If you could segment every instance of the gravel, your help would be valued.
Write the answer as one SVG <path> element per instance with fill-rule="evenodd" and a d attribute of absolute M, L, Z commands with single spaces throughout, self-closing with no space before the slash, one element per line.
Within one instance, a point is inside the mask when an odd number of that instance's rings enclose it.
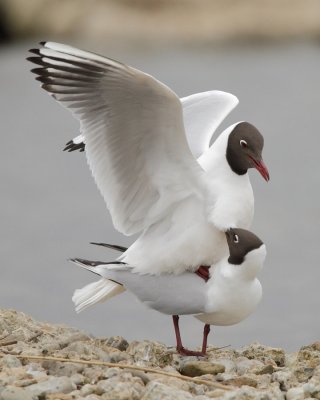
<path fill-rule="evenodd" d="M 282 349 L 269 347 L 255 342 L 239 350 L 209 348 L 208 356 L 204 358 L 179 356 L 172 348 L 168 348 L 162 343 L 147 341 L 129 343 L 122 337 L 101 338 L 97 339 L 70 327 L 38 322 L 25 314 L 12 310 L 0 309 L 0 400 L 157 400 L 186 400 L 190 399 L 203 400 L 215 399 L 226 400 L 285 400 L 320 399 L 320 341 L 303 347 L 297 353 L 287 353 Z M 21 357 L 25 355 L 71 358 L 118 363 L 152 369 L 152 371 L 133 370 L 127 367 L 82 364 L 52 360 L 33 360 Z M 178 378 L 195 377 L 202 379 L 201 384 Z M 228 385 L 229 391 L 214 387 L 210 383 Z M 164 375 L 160 372 L 175 373 L 177 377 Z"/>

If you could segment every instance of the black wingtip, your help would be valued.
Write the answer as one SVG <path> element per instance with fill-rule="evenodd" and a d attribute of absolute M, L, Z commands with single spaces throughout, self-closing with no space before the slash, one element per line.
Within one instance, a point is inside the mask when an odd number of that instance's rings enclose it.
<path fill-rule="evenodd" d="M 33 74 L 42 75 L 46 75 L 44 76 L 48 75 L 47 71 L 43 68 L 34 68 L 30 70 Z"/>
<path fill-rule="evenodd" d="M 33 54 L 40 55 L 40 50 L 35 48 L 31 48 L 33 49 L 29 49 L 29 52 Z"/>
<path fill-rule="evenodd" d="M 85 149 L 85 145 L 82 141 L 82 143 L 75 144 L 72 139 L 71 141 L 67 142 L 63 150 L 63 151 L 72 152 L 78 150 L 81 152 L 83 152 Z"/>
<path fill-rule="evenodd" d="M 26 60 L 38 65 L 42 65 L 43 67 L 43 62 L 41 58 L 42 57 L 38 57 L 32 56 L 31 57 L 27 57 Z"/>
<path fill-rule="evenodd" d="M 79 258 L 71 258 L 70 261 L 72 262 L 79 263 L 85 265 L 90 265 L 92 262 L 88 260 Z"/>
<path fill-rule="evenodd" d="M 39 42 L 40 45 L 45 46 L 47 42 L 48 41 L 43 41 Z"/>
<path fill-rule="evenodd" d="M 123 246 L 110 244 L 98 242 L 90 242 L 90 244 L 91 244 L 104 247 L 121 252 L 125 252 L 127 249 L 127 248 Z"/>

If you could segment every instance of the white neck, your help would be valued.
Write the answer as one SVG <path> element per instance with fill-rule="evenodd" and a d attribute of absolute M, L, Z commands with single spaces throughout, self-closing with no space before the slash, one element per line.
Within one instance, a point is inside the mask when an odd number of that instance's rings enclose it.
<path fill-rule="evenodd" d="M 263 243 L 258 249 L 253 250 L 247 254 L 242 264 L 238 265 L 228 263 L 228 257 L 224 258 L 222 261 L 217 264 L 213 270 L 213 278 L 217 272 L 221 277 L 229 279 L 243 280 L 245 281 L 254 280 L 262 268 L 266 255 L 266 247 Z"/>
<path fill-rule="evenodd" d="M 215 175 L 220 175 L 222 172 L 224 176 L 230 175 L 230 177 L 235 176 L 241 176 L 234 173 L 230 167 L 226 158 L 226 153 L 228 141 L 230 133 L 234 130 L 235 126 L 241 122 L 237 122 L 229 127 L 219 135 L 219 136 L 209 149 L 204 152 L 198 159 L 198 161 L 204 170 L 210 174 L 211 170 Z M 219 173 L 216 171 L 219 170 Z"/>
<path fill-rule="evenodd" d="M 226 157 L 226 153 L 229 135 L 234 129 L 238 122 L 225 130 L 217 139 L 214 143 L 198 160 L 205 173 L 205 180 L 206 188 L 208 192 L 207 197 L 208 201 L 207 208 L 210 222 L 220 230 L 224 231 L 231 227 L 241 227 L 248 229 L 251 223 L 253 215 L 254 201 L 252 189 L 250 182 L 248 173 L 241 175 L 236 174 L 231 168 Z"/>

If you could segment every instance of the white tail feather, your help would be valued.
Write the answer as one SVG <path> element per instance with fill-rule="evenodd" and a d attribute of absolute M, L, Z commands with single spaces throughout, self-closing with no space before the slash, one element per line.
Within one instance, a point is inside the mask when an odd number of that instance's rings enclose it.
<path fill-rule="evenodd" d="M 80 289 L 75 290 L 72 300 L 74 303 L 76 312 L 79 313 L 85 309 L 94 305 L 100 302 L 103 302 L 125 291 L 125 288 L 121 285 L 117 283 L 104 278 L 103 278 L 98 281 L 89 284 Z"/>

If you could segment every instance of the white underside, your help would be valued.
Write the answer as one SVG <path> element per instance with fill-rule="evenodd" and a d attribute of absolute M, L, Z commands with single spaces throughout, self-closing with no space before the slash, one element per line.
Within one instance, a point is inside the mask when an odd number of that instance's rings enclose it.
<path fill-rule="evenodd" d="M 207 298 L 205 310 L 207 312 L 194 316 L 198 319 L 207 324 L 214 325 L 232 325 L 241 321 L 250 315 L 255 310 L 261 299 L 262 295 L 262 287 L 259 281 L 256 277 L 262 267 L 266 254 L 266 249 L 264 244 L 261 247 L 250 252 L 246 257 L 244 262 L 240 265 L 234 265 L 221 262 L 214 267 L 207 292 Z"/>
<path fill-rule="evenodd" d="M 262 288 L 260 282 L 256 279 L 248 284 L 248 282 L 242 283 L 236 280 L 234 287 L 229 288 L 225 287 L 221 289 L 221 293 L 215 293 L 212 297 L 212 301 L 217 301 L 214 307 L 217 311 L 196 315 L 195 317 L 206 324 L 222 326 L 236 324 L 248 317 L 256 308 L 260 301 L 262 296 Z"/>

